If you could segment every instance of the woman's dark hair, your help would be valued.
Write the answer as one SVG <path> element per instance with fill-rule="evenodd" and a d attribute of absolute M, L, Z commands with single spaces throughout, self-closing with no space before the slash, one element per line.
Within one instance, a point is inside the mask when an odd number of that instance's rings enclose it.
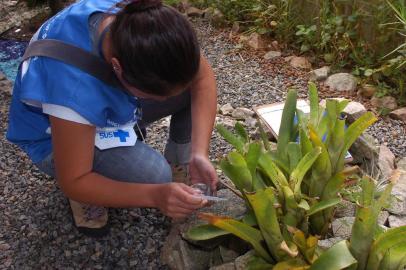
<path fill-rule="evenodd" d="M 185 86 L 194 78 L 198 71 L 200 60 L 200 49 L 196 35 L 191 25 L 184 16 L 173 8 L 162 4 L 160 0 L 128 0 L 120 3 L 125 5 L 117 14 L 111 28 L 112 43 L 114 56 L 119 60 L 123 70 L 123 78 L 131 85 L 146 93 L 162 96 L 170 96 L 175 86 Z"/>

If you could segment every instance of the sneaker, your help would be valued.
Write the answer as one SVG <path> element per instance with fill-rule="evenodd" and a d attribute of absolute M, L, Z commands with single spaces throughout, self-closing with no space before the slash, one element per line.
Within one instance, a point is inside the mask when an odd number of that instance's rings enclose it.
<path fill-rule="evenodd" d="M 191 181 L 188 168 L 189 168 L 188 165 L 171 165 L 173 181 L 173 182 L 182 183 L 189 185 L 191 184 Z"/>
<path fill-rule="evenodd" d="M 84 204 L 71 200 L 69 201 L 71 208 L 73 219 L 74 224 L 80 232 L 88 236 L 95 237 L 100 237 L 105 235 L 109 232 L 108 219 L 108 213 L 107 208 L 103 207 L 95 206 Z"/>

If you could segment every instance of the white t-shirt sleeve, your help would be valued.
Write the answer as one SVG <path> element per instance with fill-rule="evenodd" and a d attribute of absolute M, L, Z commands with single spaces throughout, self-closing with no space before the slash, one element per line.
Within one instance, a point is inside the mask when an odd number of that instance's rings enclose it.
<path fill-rule="evenodd" d="M 91 123 L 79 114 L 73 110 L 67 107 L 62 106 L 53 104 L 43 103 L 42 106 L 43 113 L 62 119 L 82 124 L 84 124 L 93 126 Z"/>

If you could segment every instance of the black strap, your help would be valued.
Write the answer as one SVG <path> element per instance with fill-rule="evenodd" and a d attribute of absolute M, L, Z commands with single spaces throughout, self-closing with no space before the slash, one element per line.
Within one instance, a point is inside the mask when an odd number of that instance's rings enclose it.
<path fill-rule="evenodd" d="M 52 39 L 42 39 L 30 43 L 21 60 L 24 61 L 31 57 L 40 56 L 52 58 L 73 66 L 95 77 L 105 83 L 116 88 L 124 89 L 121 85 L 114 73 L 112 67 L 107 62 L 83 49 L 61 41 Z"/>

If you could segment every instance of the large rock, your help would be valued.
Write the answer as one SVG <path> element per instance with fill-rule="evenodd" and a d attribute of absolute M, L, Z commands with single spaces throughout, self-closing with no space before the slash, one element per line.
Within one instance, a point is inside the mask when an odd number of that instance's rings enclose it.
<path fill-rule="evenodd" d="M 266 60 L 270 60 L 281 57 L 282 53 L 279 51 L 271 51 L 267 52 L 264 56 L 265 61 Z"/>
<path fill-rule="evenodd" d="M 226 128 L 230 128 L 233 129 L 237 121 L 235 119 L 228 117 L 218 117 L 220 116 L 216 117 L 216 124 L 220 124 L 226 127 Z"/>
<path fill-rule="evenodd" d="M 365 133 L 359 137 L 350 148 L 350 152 L 352 155 L 354 159 L 354 163 L 357 164 L 361 164 L 366 165 L 372 162 L 376 162 L 377 158 L 378 160 L 379 148 L 374 137 L 369 134 Z"/>
<path fill-rule="evenodd" d="M 210 265 L 211 251 L 201 250 L 203 249 L 198 249 L 189 244 L 185 241 L 181 240 L 178 235 L 171 232 L 167 238 L 166 242 L 162 250 L 161 257 L 162 261 L 169 266 L 169 268 L 174 270 L 181 269 L 189 269 L 206 270 Z"/>
<path fill-rule="evenodd" d="M 250 117 L 244 120 L 246 121 L 244 122 L 247 127 L 251 128 L 255 128 L 257 123 L 257 119 L 253 118 L 254 117 Z"/>
<path fill-rule="evenodd" d="M 406 107 L 402 107 L 404 108 L 397 109 L 393 111 L 390 113 L 390 117 L 394 119 L 401 120 L 404 122 L 406 122 Z"/>
<path fill-rule="evenodd" d="M 353 225 L 355 221 L 355 217 L 342 217 L 344 218 L 339 218 L 334 220 L 332 223 L 332 229 L 334 237 L 337 237 L 345 239 L 349 238 L 351 235 L 352 225 Z"/>
<path fill-rule="evenodd" d="M 334 215 L 336 218 L 349 217 L 353 217 L 355 216 L 356 208 L 356 204 L 346 200 L 343 200 L 337 207 Z"/>
<path fill-rule="evenodd" d="M 391 228 L 403 226 L 406 226 L 406 216 L 400 216 L 393 215 L 389 216 L 389 225 Z"/>
<path fill-rule="evenodd" d="M 209 270 L 234 270 L 236 269 L 235 266 L 234 262 L 229 262 L 231 263 L 228 263 L 216 266 L 211 267 Z"/>
<path fill-rule="evenodd" d="M 326 85 L 332 90 L 351 92 L 355 91 L 357 87 L 357 79 L 352 75 L 348 73 L 338 73 L 332 75 L 328 77 L 326 81 Z"/>
<path fill-rule="evenodd" d="M 231 116 L 234 110 L 234 109 L 230 103 L 229 103 L 222 105 L 220 108 L 220 112 L 221 114 Z"/>
<path fill-rule="evenodd" d="M 386 221 L 387 222 L 389 215 L 390 215 L 388 211 L 384 211 L 384 210 L 380 212 L 378 218 L 378 224 L 381 225 L 385 225 Z"/>
<path fill-rule="evenodd" d="M 396 215 L 405 216 L 406 216 L 406 174 L 404 171 L 394 186 L 391 193 L 392 197 L 391 203 L 388 209 L 387 210 L 391 213 Z"/>
<path fill-rule="evenodd" d="M 355 121 L 367 112 L 365 106 L 358 102 L 352 101 L 346 106 L 346 107 L 343 112 L 347 115 L 347 122 L 351 123 Z"/>
<path fill-rule="evenodd" d="M 203 248 L 199 248 L 195 243 L 191 244 L 184 240 L 185 233 L 192 227 L 206 222 L 197 219 L 195 215 L 182 222 L 173 223 L 172 227 L 162 249 L 161 256 L 162 261 L 172 269 L 194 269 L 201 270 L 210 268 L 210 266 L 221 263 L 221 255 L 218 246 L 221 241 L 206 243 Z M 241 218 L 246 212 L 246 208 L 243 200 L 227 189 L 223 189 L 218 191 L 217 195 L 223 198 L 227 198 L 227 201 L 215 203 L 212 206 L 201 209 L 200 212 L 208 212 L 224 216 L 229 216 L 235 218 Z"/>
<path fill-rule="evenodd" d="M 357 94 L 364 97 L 369 98 L 371 98 L 377 91 L 378 90 L 376 86 L 368 84 L 365 84 L 358 90 Z"/>
<path fill-rule="evenodd" d="M 385 108 L 390 110 L 394 110 L 398 107 L 396 98 L 395 98 L 391 96 L 386 96 L 384 97 L 379 98 L 377 97 L 373 97 L 371 100 L 371 104 L 376 107 L 379 108 Z"/>
<path fill-rule="evenodd" d="M 311 64 L 307 58 L 305 57 L 297 57 L 295 56 L 291 58 L 289 62 L 292 67 L 300 69 L 304 69 L 308 70 L 312 68 Z"/>
<path fill-rule="evenodd" d="M 364 114 L 367 112 L 365 106 L 358 102 L 354 101 L 350 101 L 346 107 L 344 108 L 343 113 L 347 116 L 347 120 L 348 124 L 353 122 L 359 118 Z M 326 100 L 324 99 L 320 102 L 320 106 L 321 106 L 326 109 Z M 328 98 L 331 99 L 336 100 L 340 102 L 340 101 L 347 100 L 344 98 Z"/>
<path fill-rule="evenodd" d="M 314 70 L 309 73 L 309 80 L 314 81 L 321 81 L 326 80 L 330 72 L 330 67 L 328 66 L 324 66 L 324 67 L 317 69 Z"/>
<path fill-rule="evenodd" d="M 220 254 L 222 261 L 226 263 L 229 262 L 234 262 L 235 259 L 240 255 L 237 251 L 230 249 L 227 248 L 223 246 L 220 246 L 219 248 Z"/>
<path fill-rule="evenodd" d="M 384 145 L 381 145 L 380 147 L 378 161 L 378 166 L 381 172 L 381 180 L 385 180 L 389 178 L 392 174 L 395 168 L 395 155 L 391 152 L 389 148 Z"/>
<path fill-rule="evenodd" d="M 222 189 L 217 192 L 217 196 L 228 199 L 227 201 L 219 202 L 209 207 L 201 209 L 202 212 L 208 212 L 213 213 L 218 215 L 227 216 L 238 219 L 244 216 L 247 210 L 244 200 L 239 197 L 232 192 L 228 189 Z"/>
<path fill-rule="evenodd" d="M 192 17 L 201 17 L 203 16 L 205 12 L 202 10 L 192 6 L 191 6 L 187 8 L 186 8 L 185 12 L 187 16 Z"/>
<path fill-rule="evenodd" d="M 256 50 L 265 49 L 266 47 L 266 43 L 262 37 L 257 33 L 252 33 L 249 37 L 249 38 L 247 42 L 248 46 Z"/>
<path fill-rule="evenodd" d="M 318 241 L 318 246 L 323 249 L 326 250 L 333 246 L 335 244 L 345 239 L 341 238 L 342 237 L 332 237 L 334 238 L 330 238 L 321 240 Z"/>
<path fill-rule="evenodd" d="M 233 110 L 232 115 L 232 117 L 238 120 L 244 120 L 249 118 L 253 116 L 254 116 L 255 112 L 247 108 L 241 107 L 240 107 Z"/>
<path fill-rule="evenodd" d="M 255 251 L 254 250 L 250 250 L 245 254 L 239 257 L 235 260 L 235 269 L 238 270 L 245 270 L 248 268 L 248 264 L 252 256 L 255 255 Z"/>
<path fill-rule="evenodd" d="M 404 157 L 400 159 L 397 163 L 397 168 L 401 170 L 406 171 L 406 157 Z"/>

